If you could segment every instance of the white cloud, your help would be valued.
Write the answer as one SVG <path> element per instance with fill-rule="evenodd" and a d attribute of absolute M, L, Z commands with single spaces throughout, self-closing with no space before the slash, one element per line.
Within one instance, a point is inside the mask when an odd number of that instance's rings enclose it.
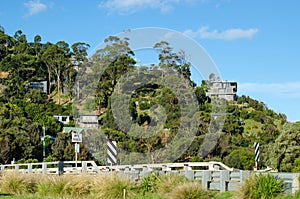
<path fill-rule="evenodd" d="M 202 2 L 206 0 L 106 0 L 99 4 L 100 9 L 101 8 L 107 9 L 110 12 L 117 12 L 120 14 L 131 14 L 141 10 L 149 8 L 152 9 L 159 9 L 162 13 L 166 13 L 174 9 L 174 4 L 185 3 L 189 3 Z"/>
<path fill-rule="evenodd" d="M 294 99 L 300 99 L 300 82 L 290 82 L 286 83 L 242 83 L 238 85 L 239 94 L 240 93 L 244 94 L 249 93 L 260 93 L 266 95 L 272 95 L 285 98 Z"/>
<path fill-rule="evenodd" d="M 47 10 L 47 6 L 39 1 L 40 0 L 35 0 L 33 1 L 29 1 L 26 3 L 24 3 L 24 6 L 28 8 L 28 11 L 27 16 L 29 16 L 40 13 L 41 12 Z"/>
<path fill-rule="evenodd" d="M 206 39 L 216 39 L 227 40 L 244 39 L 242 38 L 251 39 L 258 31 L 258 29 L 254 28 L 246 29 L 236 28 L 228 29 L 223 31 L 213 30 L 209 30 L 209 27 L 205 26 L 201 26 L 197 31 L 189 30 L 184 31 L 184 34 L 191 37 L 195 38 Z"/>

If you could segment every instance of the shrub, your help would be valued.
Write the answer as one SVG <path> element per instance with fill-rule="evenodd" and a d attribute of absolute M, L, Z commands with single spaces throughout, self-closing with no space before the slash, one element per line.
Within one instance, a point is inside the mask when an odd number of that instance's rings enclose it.
<path fill-rule="evenodd" d="M 257 175 L 253 174 L 246 179 L 243 185 L 239 188 L 238 193 L 237 195 L 239 199 L 271 199 L 276 197 L 280 195 L 284 190 L 285 185 L 283 181 L 274 176 L 270 174 L 266 174 L 266 175 L 261 174 Z"/>
<path fill-rule="evenodd" d="M 49 176 L 45 177 L 39 181 L 37 188 L 37 193 L 38 195 L 47 196 L 70 196 L 74 197 L 85 196 L 89 195 L 93 186 L 93 183 L 92 178 L 94 177 L 83 175 L 79 175 L 77 176 Z"/>
<path fill-rule="evenodd" d="M 179 174 L 175 174 L 169 173 L 171 174 L 163 175 L 159 176 L 158 180 L 157 181 L 157 192 L 160 196 L 167 197 L 173 190 L 174 192 L 174 187 L 175 187 L 184 183 L 188 182 L 188 180 L 186 177 L 178 175 Z"/>
<path fill-rule="evenodd" d="M 254 158 L 253 153 L 244 149 L 236 149 L 238 150 L 233 150 L 229 155 L 225 157 L 224 162 L 224 163 L 230 167 L 236 168 L 244 170 L 250 170 L 254 164 Z"/>
<path fill-rule="evenodd" d="M 28 174 L 24 174 L 13 172 L 6 172 L 1 174 L 0 185 L 0 189 L 2 192 L 6 192 L 12 194 L 19 194 L 30 193 L 34 193 L 36 189 L 36 185 L 37 178 L 36 178 L 33 176 Z"/>
<path fill-rule="evenodd" d="M 146 176 L 139 181 L 138 187 L 144 196 L 147 193 L 154 193 L 157 189 L 157 181 L 159 177 L 158 174 L 154 173 L 151 174 Z"/>
<path fill-rule="evenodd" d="M 38 160 L 36 159 L 27 159 L 27 160 L 23 158 L 19 160 L 15 163 L 19 164 L 23 164 L 34 163 L 38 163 Z M 19 166 L 20 169 L 27 169 L 27 166 Z M 37 168 L 37 166 L 33 166 L 33 168 Z"/>
<path fill-rule="evenodd" d="M 69 176 L 47 176 L 43 177 L 39 182 L 37 188 L 37 194 L 40 195 L 45 196 L 49 195 L 54 196 L 65 196 L 69 194 L 70 190 L 69 181 L 68 183 L 67 177 L 71 177 Z"/>
<path fill-rule="evenodd" d="M 208 191 L 202 189 L 201 185 L 197 182 L 189 182 L 175 186 L 174 189 L 170 194 L 169 198 L 174 199 L 207 199 L 211 198 L 209 193 L 208 192 Z"/>
<path fill-rule="evenodd" d="M 115 175 L 111 175 L 109 176 L 98 176 L 95 183 L 95 187 L 93 191 L 94 192 L 93 197 L 93 198 L 104 199 L 123 199 L 124 191 L 125 189 L 126 193 L 126 198 L 129 198 L 135 195 L 134 190 L 134 183 L 128 179 L 120 176 Z"/>
<path fill-rule="evenodd" d="M 300 172 L 300 157 L 296 158 L 293 165 L 292 172 Z"/>

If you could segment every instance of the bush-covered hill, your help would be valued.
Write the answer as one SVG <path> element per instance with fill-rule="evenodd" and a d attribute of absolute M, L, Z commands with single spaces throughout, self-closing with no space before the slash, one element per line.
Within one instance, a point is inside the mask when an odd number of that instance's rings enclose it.
<path fill-rule="evenodd" d="M 208 134 L 212 117 L 212 100 L 205 95 L 210 83 L 204 80 L 201 85 L 196 85 L 191 79 L 190 63 L 185 60 L 184 53 L 174 53 L 170 45 L 164 41 L 157 43 L 154 47 L 158 52 L 159 64 L 150 66 L 136 66 L 134 55 L 128 45 L 130 41 L 111 36 L 105 40 L 106 47 L 97 51 L 94 56 L 88 59 L 87 54 L 88 44 L 81 42 L 70 45 L 63 41 L 53 44 L 49 42 L 42 43 L 41 36 L 37 35 L 32 42 L 28 42 L 25 34 L 18 30 L 14 36 L 7 35 L 4 31 L 0 31 L 0 163 L 9 163 L 14 159 L 24 161 L 30 159 L 43 160 L 43 147 L 41 139 L 44 125 L 46 134 L 56 137 L 56 140 L 46 139 L 46 154 L 50 160 L 56 159 L 73 160 L 74 149 L 69 134 L 61 133 L 63 126 L 54 119 L 52 115 L 68 115 L 73 116 L 72 99 L 81 93 L 74 93 L 75 81 L 78 74 L 85 73 L 93 74 L 95 78 L 100 73 L 96 69 L 107 64 L 101 76 L 96 83 L 96 95 L 86 106 L 94 107 L 94 111 L 99 115 L 99 122 L 102 130 L 108 137 L 118 142 L 118 147 L 133 152 L 150 152 L 168 145 L 177 133 L 180 126 L 182 108 L 175 93 L 168 88 L 157 83 L 145 84 L 138 87 L 130 97 L 129 110 L 131 119 L 138 134 L 140 127 L 145 128 L 162 125 L 156 134 L 146 139 L 137 137 L 127 133 L 128 129 L 116 124 L 112 108 L 112 95 L 120 82 L 123 75 L 134 69 L 133 78 L 142 74 L 150 80 L 153 73 L 163 76 L 166 71 L 172 71 L 184 77 L 186 82 L 194 91 L 198 103 L 196 112 L 199 122 L 192 143 L 176 161 L 200 161 L 219 160 L 232 167 L 243 169 L 252 169 L 254 162 L 254 155 L 253 142 L 259 142 L 261 146 L 261 168 L 269 166 L 282 171 L 289 171 L 299 168 L 300 138 L 300 123 L 288 123 L 284 114 L 274 112 L 263 103 L 246 96 L 238 96 L 237 101 L 226 101 L 226 115 L 223 127 L 218 131 L 219 137 L 216 145 L 203 155 L 203 141 Z M 26 91 L 26 84 L 30 82 L 44 80 L 48 82 L 47 94 L 36 91 Z M 91 153 L 83 146 L 78 159 L 89 159 L 93 158 Z M 166 114 L 159 117 L 152 112 L 162 107 Z M 74 122 L 70 122 L 69 126 L 74 126 Z M 128 76 L 127 81 L 132 81 Z"/>

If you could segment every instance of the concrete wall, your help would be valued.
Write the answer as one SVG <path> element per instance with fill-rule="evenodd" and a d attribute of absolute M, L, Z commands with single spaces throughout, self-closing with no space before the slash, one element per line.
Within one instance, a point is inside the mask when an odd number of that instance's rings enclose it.
<path fill-rule="evenodd" d="M 238 186 L 242 184 L 251 172 L 249 171 L 228 171 L 224 170 L 216 171 L 203 170 L 201 171 L 185 169 L 184 170 L 158 171 L 149 171 L 145 169 L 141 171 L 139 170 L 131 170 L 128 168 L 123 171 L 117 171 L 119 175 L 125 176 L 133 180 L 138 180 L 152 172 L 156 172 L 160 175 L 171 173 L 175 173 L 186 176 L 189 179 L 198 181 L 204 189 L 214 190 L 222 192 L 236 190 Z M 299 188 L 299 183 L 298 179 L 300 175 L 300 173 L 269 173 L 272 175 L 276 176 L 281 179 L 286 183 L 286 188 L 284 192 L 288 194 L 296 192 Z"/>

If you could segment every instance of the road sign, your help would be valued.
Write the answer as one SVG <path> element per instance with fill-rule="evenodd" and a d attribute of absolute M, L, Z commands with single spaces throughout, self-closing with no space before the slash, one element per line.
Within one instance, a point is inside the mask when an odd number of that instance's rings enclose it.
<path fill-rule="evenodd" d="M 117 163 L 117 148 L 116 143 L 117 142 L 113 141 L 108 140 L 107 145 L 107 156 L 108 154 L 107 160 L 109 164 L 113 164 L 112 165 Z"/>
<path fill-rule="evenodd" d="M 81 133 L 73 132 L 72 133 L 72 142 L 82 142 L 82 134 Z"/>
<path fill-rule="evenodd" d="M 75 153 L 79 153 L 80 151 L 80 145 L 77 143 L 75 143 Z"/>

